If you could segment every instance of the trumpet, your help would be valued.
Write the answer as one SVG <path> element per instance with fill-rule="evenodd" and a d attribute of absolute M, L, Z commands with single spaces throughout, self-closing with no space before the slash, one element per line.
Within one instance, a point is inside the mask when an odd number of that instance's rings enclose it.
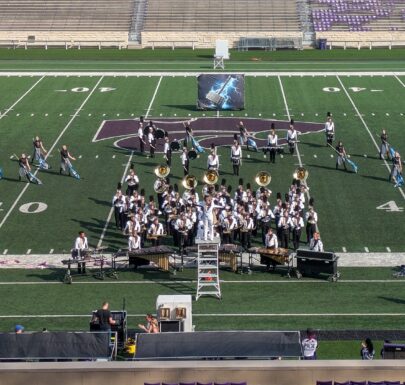
<path fill-rule="evenodd" d="M 308 178 L 309 172 L 303 167 L 298 167 L 293 174 L 293 178 L 297 180 L 304 181 Z"/>
<path fill-rule="evenodd" d="M 219 178 L 219 175 L 217 171 L 215 170 L 209 170 L 205 172 L 204 171 L 203 179 L 204 183 L 209 185 L 213 185 L 217 183 Z"/>
<path fill-rule="evenodd" d="M 187 190 L 195 189 L 196 185 L 197 187 L 198 182 L 195 176 L 191 175 L 187 175 L 183 178 L 182 183 L 183 187 Z"/>
<path fill-rule="evenodd" d="M 271 174 L 265 171 L 261 171 L 255 175 L 255 183 L 262 187 L 264 187 L 268 185 L 271 181 Z"/>
<path fill-rule="evenodd" d="M 170 167 L 166 165 L 158 165 L 154 170 L 155 175 L 159 178 L 166 178 L 170 173 Z"/>

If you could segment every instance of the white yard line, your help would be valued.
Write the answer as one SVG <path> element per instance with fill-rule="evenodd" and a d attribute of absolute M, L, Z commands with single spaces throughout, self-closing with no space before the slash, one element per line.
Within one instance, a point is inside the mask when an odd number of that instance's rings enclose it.
<path fill-rule="evenodd" d="M 339 76 L 337 75 L 336 77 L 340 84 L 347 97 L 355 110 L 358 117 L 361 121 L 363 125 L 368 133 L 374 145 L 377 150 L 378 153 L 380 149 L 375 139 L 368 126 L 363 117 L 360 113 L 359 110 L 345 87 Z M 402 196 L 404 200 L 405 198 L 405 194 L 402 188 L 398 186 L 398 192 L 399 190 Z M 388 171 L 391 171 L 391 168 L 385 159 L 384 158 L 384 163 Z"/>
<path fill-rule="evenodd" d="M 372 316 L 377 317 L 397 316 L 401 317 L 405 316 L 405 313 L 201 313 L 199 314 L 193 313 L 193 317 L 348 317 L 352 316 L 359 317 L 368 317 Z M 0 319 L 21 318 L 88 318 L 89 314 L 65 314 L 33 315 L 23 314 L 25 315 L 1 315 Z M 127 317 L 143 317 L 146 315 L 144 314 L 127 314 Z"/>
<path fill-rule="evenodd" d="M 113 205 L 110 209 L 108 216 L 105 223 L 104 227 L 97 245 L 97 248 L 101 246 L 103 241 L 109 224 L 114 211 L 114 207 Z M 157 84 L 153 95 L 145 115 L 145 121 L 148 117 L 150 112 L 156 96 L 162 80 L 164 76 L 160 76 L 159 80 Z M 130 155 L 123 174 L 121 180 L 121 185 L 124 181 L 126 176 L 132 160 L 134 152 L 132 150 Z"/>
<path fill-rule="evenodd" d="M 119 281 L 111 280 L 113 281 L 74 281 L 74 285 L 149 285 L 186 284 L 196 284 L 198 280 L 164 281 Z M 326 280 L 315 280 L 311 279 L 303 280 L 293 279 L 295 280 L 220 280 L 220 284 L 326 284 L 330 285 L 331 283 Z M 363 280 L 339 279 L 337 283 L 357 283 L 361 284 L 364 283 L 368 284 L 373 283 L 386 283 L 405 284 L 405 280 L 401 279 L 365 279 Z M 7 282 L 0 282 L 0 286 L 15 285 L 31 285 L 35 286 L 44 285 L 59 285 L 64 284 L 60 281 L 36 281 L 18 282 L 11 281 Z"/>
<path fill-rule="evenodd" d="M 12 71 L 2 72 L 0 69 L 0 77 L 42 76 L 59 76 L 68 77 L 70 76 L 95 77 L 101 76 L 106 77 L 140 77 L 144 76 L 155 77 L 167 76 L 178 77 L 196 77 L 201 74 L 206 74 L 203 70 L 177 71 L 139 71 L 135 70 L 111 71 L 53 71 L 49 70 L 39 71 Z M 354 72 L 348 71 L 316 71 L 312 72 L 308 71 L 264 71 L 232 71 L 233 74 L 239 74 L 247 76 L 259 77 L 280 76 L 296 77 L 335 76 L 363 76 L 367 77 L 378 76 L 405 76 L 404 71 L 361 71 Z M 209 72 L 210 75 L 219 74 L 224 74 L 221 72 Z"/>
<path fill-rule="evenodd" d="M 26 96 L 33 90 L 40 81 L 42 81 L 45 76 L 44 75 L 36 82 L 12 105 L 7 109 L 5 111 L 3 114 L 0 114 L 0 119 L 1 119 L 11 110 Z"/>
<path fill-rule="evenodd" d="M 403 87 L 405 88 L 405 85 L 401 80 L 395 73 L 394 76 L 402 86 Z"/>
<path fill-rule="evenodd" d="M 280 76 L 278 76 L 279 83 L 282 94 L 282 95 L 284 102 L 287 115 L 289 121 L 291 120 L 291 116 L 290 114 L 288 105 L 284 89 Z M 297 143 L 295 147 L 296 149 L 296 153 L 298 158 L 299 166 L 302 167 L 303 167 L 301 156 L 299 150 L 298 145 Z M 310 198 L 309 190 L 308 192 L 309 188 L 307 181 L 305 181 L 305 185 L 308 187 L 305 192 L 307 196 L 308 202 Z"/>
<path fill-rule="evenodd" d="M 93 88 L 80 106 L 76 111 L 67 124 L 61 132 L 48 151 L 47 155 L 45 157 L 46 160 L 55 148 L 63 135 L 70 126 L 89 99 L 93 94 L 104 77 L 102 76 Z M 0 223 L 0 230 L 16 206 L 30 185 L 32 183 L 27 183 L 22 190 Z M 35 177 L 39 170 L 39 168 L 33 173 Z"/>

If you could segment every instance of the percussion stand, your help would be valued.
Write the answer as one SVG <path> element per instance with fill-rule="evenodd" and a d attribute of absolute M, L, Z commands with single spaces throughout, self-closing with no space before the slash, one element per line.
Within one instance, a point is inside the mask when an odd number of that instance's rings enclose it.
<path fill-rule="evenodd" d="M 71 260 L 69 257 L 67 265 L 67 269 L 65 275 L 63 279 L 63 282 L 67 284 L 72 284 L 71 266 Z M 65 251 L 64 252 L 65 254 Z"/>

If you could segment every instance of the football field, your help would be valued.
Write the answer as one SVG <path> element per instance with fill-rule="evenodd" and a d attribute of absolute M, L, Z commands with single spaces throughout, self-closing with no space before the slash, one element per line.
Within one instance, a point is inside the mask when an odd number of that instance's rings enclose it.
<path fill-rule="evenodd" d="M 36 254 L 59 253 L 70 248 L 78 230 L 83 229 L 88 233 L 91 246 L 106 245 L 113 251 L 125 245 L 125 239 L 111 221 L 111 200 L 117 184 L 124 177 L 132 161 L 147 195 L 153 194 L 154 168 L 164 160 L 160 153 L 153 159 L 138 153 L 136 146 L 120 146 L 120 138 L 137 144 L 135 131 L 122 133 L 114 130 L 98 141 L 97 135 L 106 123 L 135 120 L 141 115 L 160 123 L 169 119 L 181 122 L 187 119 L 195 119 L 194 135 L 208 148 L 210 140 L 222 137 L 225 146 L 220 148 L 222 177 L 235 189 L 239 179 L 233 176 L 229 153 L 233 132 L 229 128 L 229 119 L 242 119 L 249 130 L 249 122 L 260 120 L 262 129 L 254 131 L 256 141 L 264 143 L 271 122 L 275 122 L 279 137 L 286 137 L 285 122 L 294 119 L 299 130 L 300 125 L 310 127 L 301 133 L 297 154 L 292 156 L 286 152 L 275 164 L 269 164 L 262 152 L 244 151 L 241 171 L 244 182 L 254 186 L 254 175 L 259 171 L 269 171 L 273 177 L 270 186 L 274 199 L 277 192 L 287 193 L 294 170 L 302 164 L 309 172 L 308 185 L 319 216 L 319 227 L 326 249 L 338 252 L 394 252 L 403 251 L 405 193 L 388 182 L 390 164 L 378 158 L 379 135 L 383 127 L 387 129 L 391 145 L 404 153 L 405 139 L 403 132 L 405 120 L 405 74 L 386 73 L 268 73 L 245 73 L 245 109 L 241 111 L 196 111 L 197 81 L 195 73 L 62 73 L 12 73 L 2 72 L 0 78 L 1 93 L 0 98 L 0 124 L 1 142 L 0 163 L 4 176 L 0 183 L 0 254 Z M 44 185 L 36 185 L 18 181 L 18 163 L 13 154 L 32 153 L 32 138 L 37 135 L 44 139 L 52 169 L 47 171 L 34 170 Z M 325 137 L 321 130 L 328 110 L 333 114 L 336 128 L 336 139 L 341 140 L 359 169 L 357 174 L 335 169 L 335 154 L 325 144 Z M 59 175 L 59 148 L 65 143 L 77 160 L 74 165 L 81 176 L 81 180 Z M 182 172 L 179 154 L 173 154 L 173 164 L 170 179 L 181 187 Z M 191 163 L 190 172 L 200 179 L 205 169 L 207 155 L 203 154 Z M 212 132 L 199 131 L 198 124 L 206 118 L 214 118 Z"/>

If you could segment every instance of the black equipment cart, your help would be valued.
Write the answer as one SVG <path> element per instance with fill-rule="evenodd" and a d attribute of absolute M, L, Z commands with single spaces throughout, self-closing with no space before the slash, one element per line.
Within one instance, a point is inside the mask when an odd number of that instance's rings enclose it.
<path fill-rule="evenodd" d="M 329 275 L 329 280 L 336 282 L 340 275 L 337 269 L 337 262 L 339 257 L 332 252 L 317 252 L 315 251 L 298 249 L 295 256 L 297 263 L 296 272 L 297 278 L 301 278 L 303 276 L 319 276 L 320 274 L 324 274 Z"/>

